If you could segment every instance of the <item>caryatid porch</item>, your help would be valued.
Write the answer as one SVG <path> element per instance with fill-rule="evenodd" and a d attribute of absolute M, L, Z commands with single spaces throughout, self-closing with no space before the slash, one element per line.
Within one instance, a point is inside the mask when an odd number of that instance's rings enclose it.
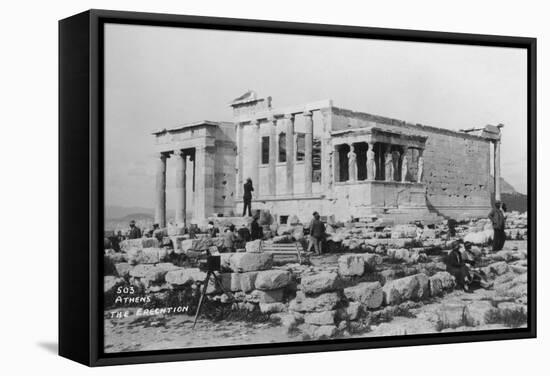
<path fill-rule="evenodd" d="M 421 183 L 424 171 L 424 150 L 427 137 L 423 136 L 398 133 L 375 127 L 369 128 L 359 128 L 332 132 L 333 175 L 335 183 L 369 181 L 402 182 Z"/>

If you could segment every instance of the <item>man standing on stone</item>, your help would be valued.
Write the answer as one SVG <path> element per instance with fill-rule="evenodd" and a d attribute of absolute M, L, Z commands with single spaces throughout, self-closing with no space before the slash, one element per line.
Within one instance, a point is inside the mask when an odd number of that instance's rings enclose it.
<path fill-rule="evenodd" d="M 259 215 L 254 215 L 253 220 L 250 225 L 250 235 L 252 240 L 263 239 L 263 230 L 262 226 L 258 223 Z"/>
<path fill-rule="evenodd" d="M 313 247 L 317 255 L 321 255 L 322 251 L 322 243 L 325 236 L 325 227 L 324 223 L 320 220 L 320 216 L 318 212 L 313 212 L 313 218 L 311 222 L 309 231 L 310 235 L 309 239 L 308 252 L 310 251 L 312 247 Z"/>
<path fill-rule="evenodd" d="M 243 217 L 244 215 L 245 217 L 247 208 L 248 208 L 248 216 L 252 216 L 251 208 L 252 192 L 254 190 L 251 178 L 247 178 L 246 183 L 244 184 L 243 205 Z"/>
<path fill-rule="evenodd" d="M 133 220 L 131 220 L 129 224 L 130 230 L 129 228 L 128 235 L 128 239 L 136 239 L 141 238 L 141 230 L 135 225 L 135 221 Z"/>
<path fill-rule="evenodd" d="M 494 230 L 493 241 L 493 251 L 497 251 L 502 250 L 505 242 L 505 230 L 504 232 L 505 224 L 505 219 L 504 214 L 501 208 L 502 202 L 498 200 L 496 200 L 493 208 L 488 216 L 491 221 Z"/>

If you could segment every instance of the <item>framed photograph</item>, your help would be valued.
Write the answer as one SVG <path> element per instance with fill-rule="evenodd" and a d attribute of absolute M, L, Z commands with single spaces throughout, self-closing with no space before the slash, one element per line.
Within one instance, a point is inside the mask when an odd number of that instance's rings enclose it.
<path fill-rule="evenodd" d="M 91 10 L 59 21 L 60 201 L 59 354 L 89 366 L 526 338 L 536 337 L 536 107 L 536 39 L 531 38 L 96 10 Z"/>

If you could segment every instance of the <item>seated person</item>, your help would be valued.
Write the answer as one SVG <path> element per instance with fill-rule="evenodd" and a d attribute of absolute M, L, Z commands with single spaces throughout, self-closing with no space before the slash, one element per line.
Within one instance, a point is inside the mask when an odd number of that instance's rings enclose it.
<path fill-rule="evenodd" d="M 463 258 L 461 250 L 462 244 L 456 244 L 453 248 L 447 257 L 446 262 L 446 269 L 449 273 L 455 277 L 457 288 L 462 289 L 466 291 L 470 290 L 468 285 L 471 279 L 469 271 Z"/>
<path fill-rule="evenodd" d="M 235 250 L 235 242 L 237 239 L 237 237 L 234 232 L 235 228 L 234 224 L 230 226 L 226 231 L 224 234 L 223 248 L 223 252 L 234 252 Z"/>
<path fill-rule="evenodd" d="M 488 282 L 484 272 L 483 272 L 478 268 L 475 267 L 476 262 L 479 261 L 479 257 L 475 257 L 477 256 L 472 251 L 472 243 L 468 242 L 464 242 L 464 247 L 463 258 L 467 266 L 471 279 L 470 286 L 478 286 L 485 289 L 491 288 L 493 286 L 493 282 Z"/>

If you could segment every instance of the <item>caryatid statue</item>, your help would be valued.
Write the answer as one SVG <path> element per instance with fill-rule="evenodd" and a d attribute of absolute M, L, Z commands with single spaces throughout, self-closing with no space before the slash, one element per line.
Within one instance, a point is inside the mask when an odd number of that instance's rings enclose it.
<path fill-rule="evenodd" d="M 385 154 L 385 180 L 388 181 L 393 181 L 394 179 L 394 171 L 393 152 L 389 149 Z"/>
<path fill-rule="evenodd" d="M 417 181 L 419 184 L 422 180 L 424 163 L 424 160 L 422 155 L 421 154 L 418 158 L 418 162 L 417 177 Z"/>
<path fill-rule="evenodd" d="M 370 145 L 370 147 L 367 151 L 366 155 L 367 159 L 366 161 L 367 173 L 367 180 L 375 180 L 376 176 L 376 171 L 375 154 L 372 145 Z"/>
<path fill-rule="evenodd" d="M 406 178 L 408 170 L 408 159 L 406 155 L 407 154 L 403 154 L 401 168 L 401 181 L 404 182 L 406 181 Z"/>
<path fill-rule="evenodd" d="M 347 155 L 348 159 L 348 165 L 349 181 L 353 181 L 357 180 L 357 172 L 356 159 L 357 155 L 354 151 L 354 146 L 350 144 L 350 151 Z"/>

